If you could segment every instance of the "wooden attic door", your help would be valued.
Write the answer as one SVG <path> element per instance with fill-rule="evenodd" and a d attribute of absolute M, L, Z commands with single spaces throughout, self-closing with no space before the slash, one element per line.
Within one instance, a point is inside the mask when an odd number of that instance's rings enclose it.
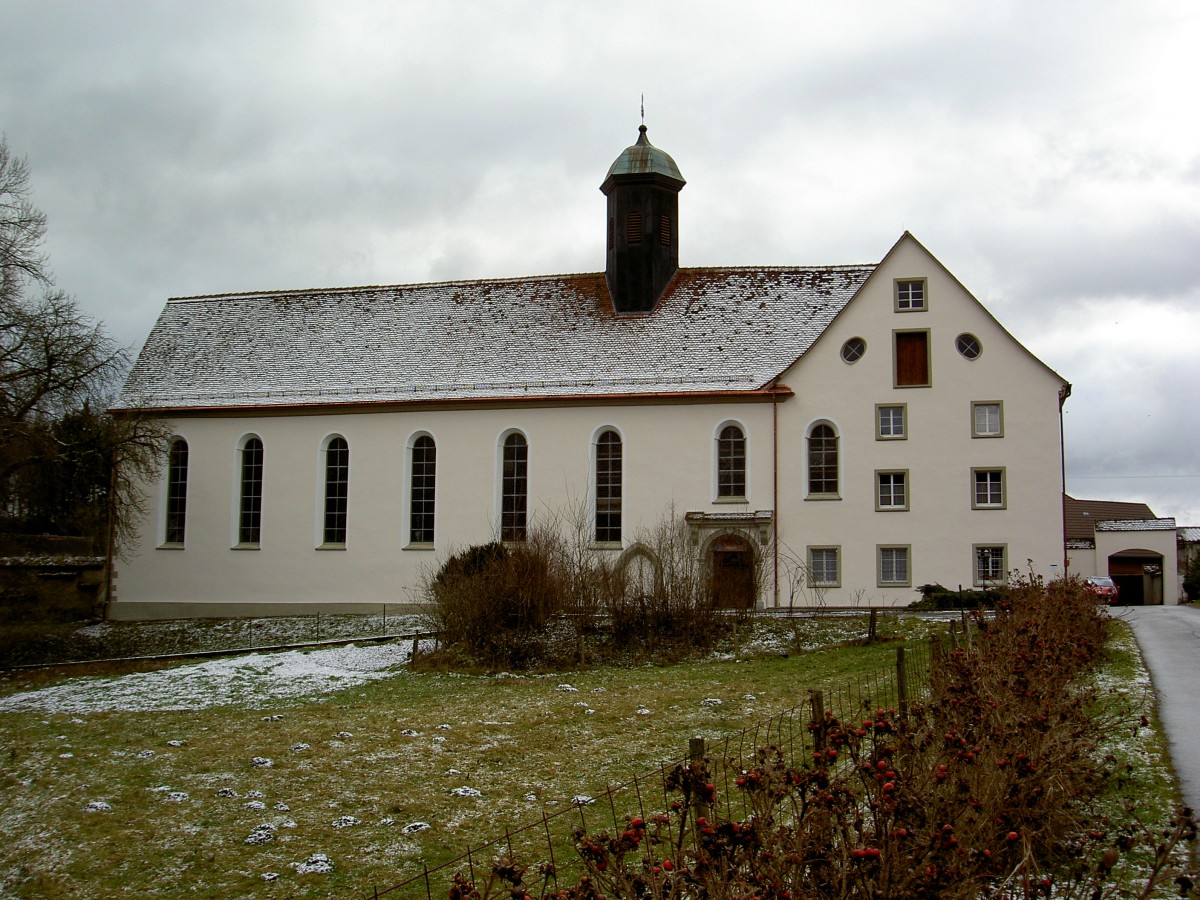
<path fill-rule="evenodd" d="M 924 331 L 896 332 L 895 337 L 896 386 L 921 386 L 929 384 L 928 332 Z"/>

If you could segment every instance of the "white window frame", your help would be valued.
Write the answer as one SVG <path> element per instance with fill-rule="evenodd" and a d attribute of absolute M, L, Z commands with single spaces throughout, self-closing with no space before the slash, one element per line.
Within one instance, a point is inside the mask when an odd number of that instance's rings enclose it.
<path fill-rule="evenodd" d="M 912 587 L 912 560 L 911 545 L 886 544 L 888 545 L 877 545 L 876 551 L 877 569 L 877 587 L 884 588 Z M 905 572 L 905 578 L 889 580 L 885 578 L 885 565 L 884 561 L 885 555 L 891 553 L 903 553 Z M 895 565 L 893 557 L 892 569 L 894 574 Z"/>
<path fill-rule="evenodd" d="M 894 282 L 894 291 L 895 311 L 900 313 L 915 312 L 925 312 L 928 308 L 928 283 L 926 278 L 897 278 Z M 919 297 L 914 295 L 911 286 L 920 285 Z"/>
<path fill-rule="evenodd" d="M 827 419 L 818 419 L 810 423 L 805 433 L 804 456 L 804 483 L 806 491 L 805 500 L 841 500 L 840 490 L 843 476 L 842 470 L 843 452 L 842 431 L 834 421 Z M 815 430 L 821 426 L 827 426 L 832 430 L 834 443 L 835 465 L 835 490 L 831 492 L 815 492 L 811 490 L 812 482 L 812 464 L 811 441 Z"/>
<path fill-rule="evenodd" d="M 907 417 L 907 403 L 881 403 L 875 405 L 875 431 L 877 440 L 888 441 L 907 440 L 908 434 Z M 899 432 L 884 433 L 884 410 L 899 410 Z M 893 429 L 895 425 L 894 416 L 889 416 L 888 427 Z"/>
<path fill-rule="evenodd" d="M 720 423 L 716 428 L 713 435 L 713 477 L 712 494 L 714 503 L 725 503 L 744 504 L 749 502 L 750 492 L 750 446 L 748 429 L 742 422 L 735 420 L 727 420 Z M 731 427 L 737 428 L 741 432 L 743 453 L 742 462 L 742 478 L 744 490 L 742 494 L 721 494 L 721 453 L 722 435 L 726 429 Z"/>
<path fill-rule="evenodd" d="M 909 509 L 911 489 L 909 470 L 905 469 L 875 470 L 875 495 L 876 511 L 886 512 L 891 511 L 905 511 Z M 897 476 L 901 479 L 902 502 L 898 503 L 894 502 L 896 493 L 895 486 Z M 885 503 L 883 495 L 883 487 L 885 479 L 890 483 L 889 496 L 893 502 Z"/>
<path fill-rule="evenodd" d="M 985 587 L 989 585 L 997 585 L 1006 583 L 1008 570 L 1007 561 L 1008 553 L 1006 544 L 982 543 L 972 545 L 972 571 L 973 585 L 977 587 Z M 988 551 L 989 574 L 985 577 L 981 576 L 984 551 Z M 995 562 L 997 549 L 999 553 L 999 564 Z M 997 572 L 996 578 L 991 577 L 991 572 Z"/>
<path fill-rule="evenodd" d="M 1004 436 L 1004 413 L 1002 401 L 972 401 L 971 408 L 971 419 L 972 437 L 986 439 L 1000 438 Z M 996 413 L 996 431 L 980 431 L 979 411 L 994 409 Z"/>
<path fill-rule="evenodd" d="M 1006 509 L 1007 502 L 1006 469 L 1002 467 L 977 467 L 971 469 L 971 489 L 972 509 L 983 510 Z M 980 476 L 987 476 L 988 498 L 981 503 L 979 491 Z M 998 485 L 999 493 L 999 500 L 992 500 L 992 485 Z"/>
<path fill-rule="evenodd" d="M 809 585 L 814 588 L 837 588 L 841 586 L 842 576 L 842 562 L 840 545 L 812 545 L 807 548 L 806 556 L 807 560 Z M 814 554 L 823 554 L 831 553 L 835 570 L 834 579 L 830 581 L 818 580 Z"/>
<path fill-rule="evenodd" d="M 625 479 L 626 439 L 621 429 L 611 424 L 606 424 L 596 428 L 591 438 L 590 453 L 590 475 L 589 479 L 591 548 L 596 549 L 619 549 L 624 546 L 623 539 L 625 531 L 625 506 L 626 484 Z M 597 539 L 597 530 L 599 522 L 598 495 L 599 456 L 598 451 L 600 438 L 609 431 L 616 435 L 620 452 L 618 475 L 620 492 L 618 511 L 620 526 L 620 536 L 616 541 L 608 540 L 602 541 Z"/>
<path fill-rule="evenodd" d="M 190 442 L 184 436 L 176 434 L 170 437 L 167 442 L 167 451 L 163 459 L 163 475 L 161 481 L 161 520 L 159 549 L 180 550 L 185 547 L 188 532 L 190 481 L 192 462 L 192 451 Z M 172 502 L 175 497 L 173 488 L 174 484 L 182 484 L 181 540 L 168 540 L 172 536 Z M 177 444 L 182 444 L 184 451 L 183 478 L 181 482 L 172 481 L 173 471 L 172 457 Z"/>
<path fill-rule="evenodd" d="M 321 550 L 342 551 L 347 548 L 349 535 L 349 518 L 350 480 L 352 459 L 351 446 L 347 437 L 341 433 L 330 433 L 320 442 L 317 462 L 316 475 L 317 488 L 316 495 L 316 549 Z M 326 520 L 328 499 L 328 453 L 331 446 L 338 438 L 346 443 L 347 453 L 346 496 L 345 522 L 344 527 L 346 540 L 339 542 L 326 540 L 327 534 Z"/>
<path fill-rule="evenodd" d="M 530 525 L 530 486 L 532 466 L 533 449 L 528 430 L 522 427 L 508 427 L 500 433 L 496 446 L 495 497 L 496 539 L 505 543 L 520 542 L 527 539 Z M 514 434 L 520 435 L 525 444 L 525 515 L 521 537 L 513 539 L 504 536 L 504 517 L 505 481 L 504 466 L 506 441 Z"/>
<path fill-rule="evenodd" d="M 261 546 L 263 511 L 265 500 L 265 443 L 260 434 L 251 432 L 242 436 L 236 444 L 232 477 L 233 494 L 232 549 L 239 550 L 257 550 Z M 245 501 L 244 486 L 245 455 L 247 446 L 252 440 L 258 440 L 262 448 L 263 458 L 259 486 L 259 508 L 258 513 L 259 541 L 243 541 L 242 524 L 243 505 Z"/>
<path fill-rule="evenodd" d="M 404 495 L 402 528 L 404 537 L 403 550 L 430 550 L 435 549 L 438 529 L 440 498 L 440 488 L 438 474 L 440 447 L 437 437 L 428 430 L 418 430 L 409 436 L 405 446 L 405 457 L 403 489 Z M 417 444 L 424 437 L 433 442 L 434 455 L 433 498 L 433 525 L 434 539 L 429 542 L 412 540 L 412 523 L 414 496 L 414 462 L 413 455 Z"/>

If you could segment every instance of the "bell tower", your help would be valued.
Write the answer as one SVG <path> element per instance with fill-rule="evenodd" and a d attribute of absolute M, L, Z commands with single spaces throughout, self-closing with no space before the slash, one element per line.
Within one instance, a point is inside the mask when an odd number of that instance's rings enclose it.
<path fill-rule="evenodd" d="M 678 194 L 686 182 L 674 161 L 668 154 L 649 143 L 646 126 L 642 124 L 635 144 L 625 149 L 612 164 L 600 189 L 607 196 L 606 279 L 616 313 L 645 313 L 653 310 L 678 267 Z"/>

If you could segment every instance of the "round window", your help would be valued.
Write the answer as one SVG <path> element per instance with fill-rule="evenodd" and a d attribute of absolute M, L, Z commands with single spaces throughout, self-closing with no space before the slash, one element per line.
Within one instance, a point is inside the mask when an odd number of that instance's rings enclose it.
<path fill-rule="evenodd" d="M 862 338 L 858 337 L 854 337 L 846 341 L 841 348 L 841 357 L 845 363 L 851 364 L 857 361 L 865 354 L 866 344 Z"/>
<path fill-rule="evenodd" d="M 962 333 L 956 340 L 956 347 L 959 353 L 967 359 L 972 360 L 977 358 L 981 355 L 982 349 L 979 339 L 973 335 L 968 333 Z"/>

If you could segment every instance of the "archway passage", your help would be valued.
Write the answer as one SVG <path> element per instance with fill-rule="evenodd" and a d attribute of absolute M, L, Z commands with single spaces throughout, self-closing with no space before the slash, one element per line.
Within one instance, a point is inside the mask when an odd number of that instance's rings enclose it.
<path fill-rule="evenodd" d="M 716 539 L 711 546 L 712 600 L 714 607 L 722 609 L 752 609 L 756 600 L 756 587 L 754 553 L 750 545 L 745 539 L 735 535 L 726 535 Z"/>
<path fill-rule="evenodd" d="M 1134 550 L 1108 556 L 1108 571 L 1118 589 L 1118 604 L 1123 605 L 1157 605 L 1163 603 L 1162 590 L 1162 571 L 1163 555 L 1145 551 Z"/>

